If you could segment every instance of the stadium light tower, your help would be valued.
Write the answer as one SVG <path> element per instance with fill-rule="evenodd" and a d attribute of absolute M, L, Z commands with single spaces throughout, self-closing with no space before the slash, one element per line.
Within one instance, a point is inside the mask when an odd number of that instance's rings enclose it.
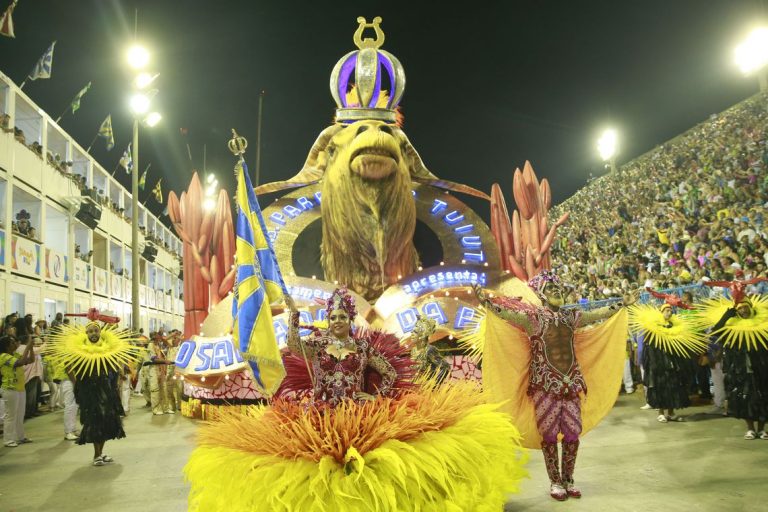
<path fill-rule="evenodd" d="M 768 70 L 766 66 L 768 63 L 768 27 L 761 27 L 753 30 L 742 43 L 737 46 L 734 51 L 735 63 L 746 76 L 756 75 L 758 79 L 761 92 L 768 92 Z"/>
<path fill-rule="evenodd" d="M 603 161 L 610 163 L 611 172 L 615 174 L 616 170 L 615 158 L 618 151 L 618 135 L 615 129 L 606 129 L 598 140 L 597 147 L 599 153 Z"/>
<path fill-rule="evenodd" d="M 127 59 L 129 67 L 139 73 L 132 82 L 132 94 L 129 99 L 129 107 L 134 119 L 133 128 L 131 184 L 132 208 L 132 232 L 131 241 L 132 267 L 131 271 L 132 285 L 131 297 L 132 305 L 132 329 L 137 333 L 141 327 L 140 308 L 140 267 L 139 263 L 140 253 L 138 248 L 139 232 L 139 123 L 141 122 L 150 127 L 155 126 L 161 119 L 161 115 L 156 112 L 150 112 L 151 102 L 157 90 L 146 90 L 159 74 L 151 74 L 144 71 L 150 59 L 150 55 L 147 49 L 138 45 L 134 45 L 127 51 Z"/>

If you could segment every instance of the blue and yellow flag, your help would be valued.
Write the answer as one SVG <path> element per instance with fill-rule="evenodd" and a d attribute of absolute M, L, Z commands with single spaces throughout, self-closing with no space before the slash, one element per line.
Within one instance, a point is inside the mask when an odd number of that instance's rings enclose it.
<path fill-rule="evenodd" d="M 233 313 L 234 320 L 233 337 L 244 359 L 248 361 L 258 385 L 270 396 L 277 390 L 286 374 L 274 331 L 270 304 L 281 299 L 287 292 L 264 222 L 245 163 L 241 161 L 237 166 L 237 184 L 236 263 L 237 267 Z"/>
<path fill-rule="evenodd" d="M 98 132 L 98 136 L 104 138 L 106 142 L 106 147 L 107 151 L 111 150 L 115 146 L 115 142 L 114 137 L 112 126 L 111 114 L 110 113 L 101 124 Z"/>

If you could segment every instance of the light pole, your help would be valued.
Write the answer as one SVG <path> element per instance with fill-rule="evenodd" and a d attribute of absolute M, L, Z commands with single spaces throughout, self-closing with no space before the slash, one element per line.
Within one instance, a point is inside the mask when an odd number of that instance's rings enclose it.
<path fill-rule="evenodd" d="M 765 68 L 768 63 L 768 28 L 764 27 L 760 27 L 753 30 L 742 43 L 736 47 L 734 53 L 736 64 L 745 76 L 753 75 L 757 75 L 761 93 L 768 92 L 768 70 Z"/>
<path fill-rule="evenodd" d="M 133 128 L 131 186 L 132 210 L 132 234 L 131 238 L 132 272 L 132 329 L 137 333 L 141 327 L 140 312 L 140 271 L 139 232 L 139 124 L 140 120 L 153 127 L 160 119 L 160 114 L 155 112 L 149 113 L 150 101 L 155 92 L 148 94 L 141 92 L 148 87 L 158 75 L 151 75 L 142 71 L 133 82 L 133 94 L 130 99 L 129 105 L 134 119 Z M 131 67 L 138 71 L 143 69 L 149 62 L 149 54 L 146 49 L 138 45 L 135 45 L 128 50 L 128 62 Z"/>
<path fill-rule="evenodd" d="M 618 151 L 618 136 L 616 130 L 612 129 L 606 129 L 598 140 L 597 145 L 598 152 L 604 162 L 609 162 L 611 171 L 611 173 L 616 173 L 617 171 L 615 160 L 616 155 Z"/>

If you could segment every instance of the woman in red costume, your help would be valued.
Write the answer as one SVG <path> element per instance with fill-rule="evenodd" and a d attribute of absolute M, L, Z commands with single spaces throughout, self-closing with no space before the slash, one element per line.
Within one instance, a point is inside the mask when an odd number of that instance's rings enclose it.
<path fill-rule="evenodd" d="M 292 299 L 287 297 L 287 302 L 291 312 L 291 321 L 287 341 L 288 346 L 293 353 L 302 356 L 311 367 L 311 374 L 314 400 L 335 407 L 344 399 L 361 400 L 372 400 L 377 395 L 388 396 L 392 390 L 397 374 L 393 366 L 371 343 L 366 337 L 359 338 L 351 336 L 352 323 L 357 313 L 353 300 L 345 288 L 335 289 L 327 303 L 326 310 L 328 322 L 328 330 L 324 332 L 317 330 L 305 338 L 299 337 L 299 314 Z M 369 368 L 381 376 L 381 384 L 373 389 L 366 387 L 366 376 Z"/>

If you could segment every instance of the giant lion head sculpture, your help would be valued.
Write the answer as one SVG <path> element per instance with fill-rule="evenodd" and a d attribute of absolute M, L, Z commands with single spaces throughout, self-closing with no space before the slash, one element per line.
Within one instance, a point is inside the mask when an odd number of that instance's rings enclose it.
<path fill-rule="evenodd" d="M 376 299 L 385 288 L 403 276 L 414 272 L 418 265 L 418 257 L 413 242 L 416 220 L 416 211 L 412 191 L 412 182 L 424 184 L 489 199 L 487 195 L 471 187 L 439 179 L 428 170 L 403 131 L 397 126 L 380 121 L 365 120 L 347 124 L 333 124 L 321 133 L 312 147 L 301 171 L 289 180 L 262 185 L 256 189 L 257 195 L 322 182 L 322 232 L 321 261 L 327 280 L 342 283 L 369 299 Z"/>

